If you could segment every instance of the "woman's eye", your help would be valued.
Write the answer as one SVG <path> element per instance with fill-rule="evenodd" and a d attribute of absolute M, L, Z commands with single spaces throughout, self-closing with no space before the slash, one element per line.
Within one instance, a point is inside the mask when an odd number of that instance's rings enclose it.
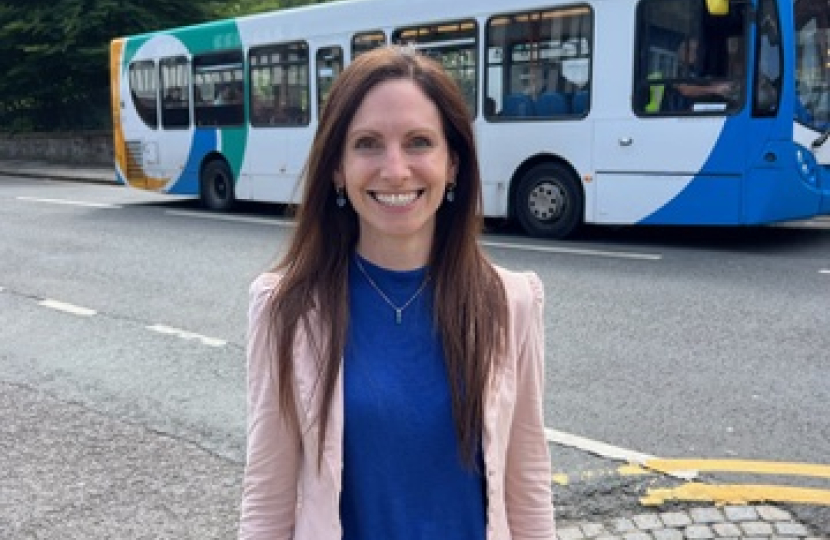
<path fill-rule="evenodd" d="M 414 137 L 410 142 L 410 146 L 416 148 L 427 148 L 432 146 L 432 142 L 429 138 L 425 137 Z"/>
<path fill-rule="evenodd" d="M 377 142 L 375 139 L 368 137 L 364 137 L 357 139 L 354 143 L 354 149 L 372 149 L 377 147 Z"/>

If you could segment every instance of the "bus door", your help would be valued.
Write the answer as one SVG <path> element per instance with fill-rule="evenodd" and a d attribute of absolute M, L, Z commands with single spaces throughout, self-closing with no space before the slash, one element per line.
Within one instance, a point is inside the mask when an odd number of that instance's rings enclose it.
<path fill-rule="evenodd" d="M 145 140 L 145 159 L 153 163 L 159 175 L 172 181 L 166 188 L 171 189 L 173 183 L 178 182 L 184 173 L 192 147 L 193 131 L 191 112 L 190 60 L 183 55 L 160 58 L 159 65 L 160 123 L 154 140 Z"/>
<path fill-rule="evenodd" d="M 309 46 L 305 41 L 251 47 L 249 54 L 249 121 L 250 125 L 242 183 L 249 183 L 253 199 L 278 202 L 297 201 L 300 195 L 298 183 L 307 154 L 313 140 L 315 126 L 311 121 L 311 109 L 312 99 L 310 79 Z"/>
<path fill-rule="evenodd" d="M 794 8 L 796 64 L 795 71 L 795 128 L 794 133 L 795 141 L 812 152 L 816 161 L 819 187 L 824 192 L 819 212 L 825 214 L 830 214 L 830 12 L 827 8 L 827 0 L 795 0 Z"/>
<path fill-rule="evenodd" d="M 741 222 L 742 185 L 745 163 L 740 158 L 740 131 L 728 129 L 732 119 L 744 114 L 748 22 L 743 5 L 732 4 L 730 15 L 716 17 L 709 14 L 704 0 L 642 0 L 634 16 L 633 54 L 628 57 L 618 51 L 597 55 L 597 78 L 608 78 L 603 84 L 597 83 L 597 101 L 602 103 L 602 114 L 597 115 L 594 134 L 595 182 L 594 207 L 587 209 L 597 223 L 730 224 Z M 620 82 L 634 78 L 630 94 L 620 91 Z"/>

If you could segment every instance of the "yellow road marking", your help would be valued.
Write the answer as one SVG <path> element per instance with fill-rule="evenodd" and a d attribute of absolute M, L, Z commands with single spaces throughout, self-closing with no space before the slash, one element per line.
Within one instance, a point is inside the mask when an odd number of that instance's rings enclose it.
<path fill-rule="evenodd" d="M 675 473 L 679 471 L 720 472 L 770 474 L 794 476 L 805 476 L 819 478 L 830 478 L 830 465 L 742 460 L 686 459 L 653 459 L 645 462 L 643 466 L 648 469 L 667 474 Z"/>
<path fill-rule="evenodd" d="M 629 464 L 613 469 L 582 471 L 570 474 L 566 473 L 554 473 L 551 480 L 558 485 L 567 486 L 573 481 L 583 481 L 598 478 L 604 478 L 622 476 L 634 476 L 653 475 L 656 471 L 649 470 L 633 464 Z"/>
<path fill-rule="evenodd" d="M 669 501 L 702 501 L 713 502 L 717 504 L 744 504 L 760 502 L 783 502 L 807 504 L 826 505 L 830 506 L 830 491 L 817 489 L 767 485 L 709 485 L 691 482 L 674 488 L 647 489 L 647 496 L 640 499 L 641 504 L 648 506 L 657 506 Z"/>

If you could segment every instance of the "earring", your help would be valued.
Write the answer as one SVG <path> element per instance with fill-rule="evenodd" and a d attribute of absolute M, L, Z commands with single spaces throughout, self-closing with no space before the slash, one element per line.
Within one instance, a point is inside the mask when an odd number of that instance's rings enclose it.
<path fill-rule="evenodd" d="M 451 184 L 448 188 L 446 192 L 445 197 L 447 202 L 451 203 L 454 201 L 455 195 L 455 184 Z"/>
<path fill-rule="evenodd" d="M 346 204 L 345 191 L 343 187 L 339 187 L 338 186 L 337 191 L 336 203 L 339 208 L 343 208 Z"/>

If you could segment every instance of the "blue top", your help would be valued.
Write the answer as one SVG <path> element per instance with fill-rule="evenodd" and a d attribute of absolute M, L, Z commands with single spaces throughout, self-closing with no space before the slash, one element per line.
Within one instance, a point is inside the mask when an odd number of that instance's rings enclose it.
<path fill-rule="evenodd" d="M 441 341 L 432 324 L 432 289 L 429 285 L 403 310 L 400 324 L 396 323 L 395 309 L 387 303 L 352 260 L 349 271 L 350 323 L 344 355 L 344 396 L 343 485 L 340 508 L 344 540 L 481 540 L 485 539 L 486 517 L 485 481 L 482 474 L 466 468 L 460 457 L 452 414 L 450 393 Z M 409 271 L 394 271 L 382 268 L 360 258 L 363 268 L 395 306 L 401 307 L 417 292 L 426 276 L 426 268 Z"/>

